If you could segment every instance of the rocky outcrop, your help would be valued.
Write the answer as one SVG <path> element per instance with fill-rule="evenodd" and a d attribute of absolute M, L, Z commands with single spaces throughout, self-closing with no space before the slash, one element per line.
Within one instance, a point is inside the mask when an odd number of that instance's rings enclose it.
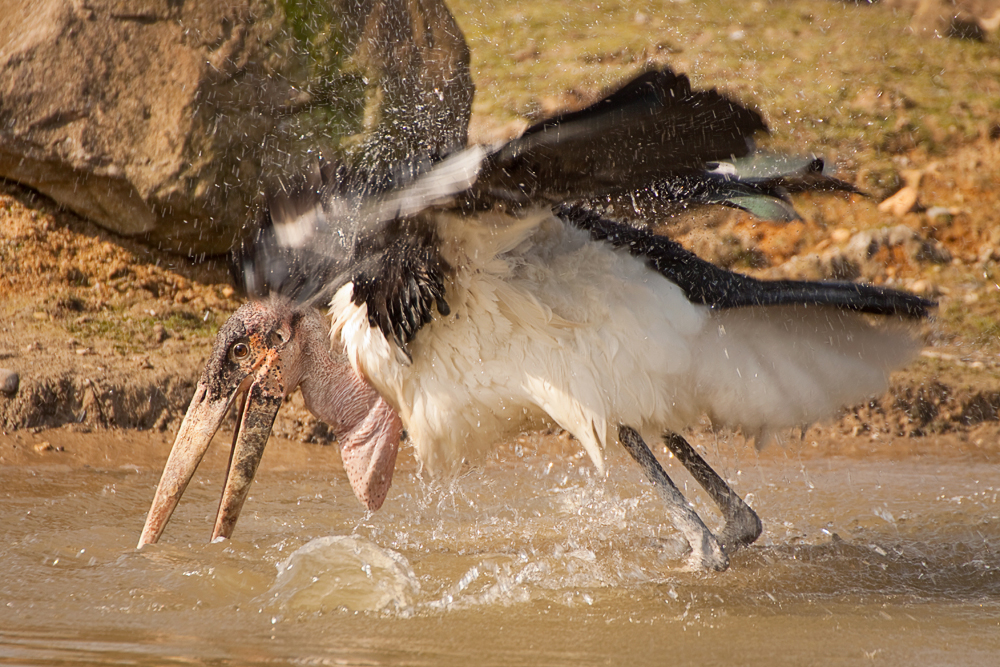
<path fill-rule="evenodd" d="M 29 185 L 107 229 L 186 254 L 226 252 L 247 217 L 247 210 L 264 188 L 313 159 L 317 153 L 368 152 L 372 159 L 392 159 L 392 153 L 420 147 L 437 151 L 464 144 L 472 97 L 467 48 L 460 30 L 440 0 L 234 0 L 225 3 L 154 0 L 6 0 L 0 22 L 0 176 Z"/>

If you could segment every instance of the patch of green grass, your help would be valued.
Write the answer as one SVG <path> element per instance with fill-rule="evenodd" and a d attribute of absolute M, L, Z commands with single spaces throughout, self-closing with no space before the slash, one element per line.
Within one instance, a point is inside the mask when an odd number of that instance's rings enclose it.
<path fill-rule="evenodd" d="M 132 354 L 146 347 L 145 343 L 148 336 L 141 336 L 141 332 L 134 322 L 122 320 L 120 314 L 103 312 L 99 315 L 71 321 L 66 326 L 67 331 L 80 339 L 83 344 L 87 344 L 96 339 L 111 342 L 116 352 L 121 355 Z"/>
<path fill-rule="evenodd" d="M 177 310 L 169 312 L 166 317 L 158 319 L 151 318 L 143 318 L 142 323 L 151 327 L 160 322 L 169 332 L 177 332 L 200 337 L 214 337 L 218 330 L 228 317 L 228 313 L 219 313 L 215 311 L 209 311 L 207 315 L 197 315 L 188 311 Z"/>
<path fill-rule="evenodd" d="M 136 316 L 123 309 L 107 309 L 98 313 L 71 320 L 65 325 L 66 330 L 86 343 L 91 340 L 98 339 L 110 342 L 118 354 L 126 355 L 139 353 L 149 348 L 154 340 L 156 324 L 161 324 L 172 337 L 179 335 L 192 342 L 200 340 L 211 340 L 225 320 L 226 314 L 209 311 L 207 316 L 181 310 L 172 310 L 162 317 L 146 315 Z"/>
<path fill-rule="evenodd" d="M 938 314 L 939 323 L 948 330 L 958 333 L 962 338 L 964 342 L 984 351 L 991 350 L 995 351 L 1000 350 L 1000 313 L 997 308 L 976 308 L 957 300 L 952 300 Z"/>

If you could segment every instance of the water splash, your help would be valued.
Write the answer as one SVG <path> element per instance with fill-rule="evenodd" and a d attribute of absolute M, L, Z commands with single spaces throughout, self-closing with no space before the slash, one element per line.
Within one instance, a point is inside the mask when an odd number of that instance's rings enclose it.
<path fill-rule="evenodd" d="M 315 539 L 298 549 L 278 565 L 278 574 L 270 593 L 282 608 L 297 612 L 342 609 L 361 611 L 403 610 L 411 607 L 415 596 L 420 590 L 419 581 L 406 558 L 394 551 L 381 548 L 364 538 L 351 536 L 328 536 Z"/>

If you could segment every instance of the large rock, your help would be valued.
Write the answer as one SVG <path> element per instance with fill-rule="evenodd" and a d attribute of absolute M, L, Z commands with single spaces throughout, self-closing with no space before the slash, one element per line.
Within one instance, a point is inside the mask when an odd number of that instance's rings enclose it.
<path fill-rule="evenodd" d="M 441 0 L 229 0 L 225 2 L 179 2 L 167 0 L 0 0 L 0 176 L 27 184 L 104 227 L 126 235 L 141 235 L 150 243 L 189 254 L 226 252 L 247 217 L 247 210 L 267 185 L 304 165 L 315 153 L 372 152 L 383 158 L 418 147 L 439 151 L 464 143 L 473 92 L 464 37 Z"/>

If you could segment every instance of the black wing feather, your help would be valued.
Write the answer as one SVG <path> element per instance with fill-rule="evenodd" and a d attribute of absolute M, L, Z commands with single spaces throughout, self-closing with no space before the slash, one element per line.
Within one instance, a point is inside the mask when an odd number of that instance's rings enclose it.
<path fill-rule="evenodd" d="M 353 303 L 366 305 L 370 325 L 376 327 L 408 357 L 407 347 L 421 326 L 431 321 L 435 306 L 442 315 L 450 313 L 445 297 L 444 275 L 448 267 L 438 253 L 439 243 L 433 223 L 419 215 L 351 225 L 349 217 L 339 228 L 333 212 L 345 210 L 351 215 L 362 215 L 364 203 L 372 199 L 370 183 L 353 184 L 343 176 L 343 170 L 321 170 L 285 186 L 284 190 L 273 194 L 257 218 L 256 231 L 233 250 L 231 266 L 235 279 L 248 295 L 260 298 L 276 292 L 300 303 L 326 304 L 339 287 L 353 282 Z M 355 233 L 348 247 L 332 235 L 344 236 L 348 232 Z M 301 237 L 293 244 L 288 237 Z"/>
<path fill-rule="evenodd" d="M 432 320 L 434 306 L 444 316 L 450 312 L 445 297 L 444 276 L 449 267 L 438 252 L 439 243 L 434 226 L 418 218 L 408 220 L 398 220 L 383 233 L 361 241 L 360 259 L 350 273 L 353 284 L 353 303 L 367 306 L 369 323 L 378 329 L 409 357 L 408 345 L 422 326 Z"/>
<path fill-rule="evenodd" d="M 745 156 L 752 150 L 752 136 L 768 130 L 760 114 L 714 90 L 693 90 L 687 77 L 665 68 L 645 72 L 585 109 L 556 116 L 529 127 L 522 136 L 501 147 L 488 159 L 476 188 L 480 194 L 505 193 L 512 198 L 561 200 L 599 196 L 609 192 L 642 188 L 657 179 L 701 171 L 707 162 Z"/>
<path fill-rule="evenodd" d="M 472 206 L 488 206 L 498 200 L 511 204 L 583 202 L 598 210 L 614 210 L 615 216 L 645 227 L 649 221 L 697 205 L 721 205 L 743 209 L 759 217 L 780 221 L 798 219 L 787 194 L 802 191 L 833 191 L 860 192 L 852 185 L 828 175 L 821 157 L 791 157 L 753 152 L 753 137 L 768 130 L 759 112 L 714 90 L 693 90 L 687 77 L 665 68 L 645 72 L 583 110 L 558 115 L 529 127 L 522 136 L 494 150 L 483 162 L 481 174 L 466 196 Z"/>
<path fill-rule="evenodd" d="M 628 248 L 632 255 L 646 258 L 649 265 L 683 290 L 690 301 L 718 308 L 789 305 L 824 305 L 878 315 L 897 315 L 909 318 L 925 318 L 935 303 L 905 292 L 872 285 L 842 282 L 794 281 L 789 280 L 765 281 L 726 270 L 701 259 L 669 238 L 605 218 L 585 208 L 577 206 L 560 206 L 555 211 L 559 217 L 590 233 L 594 240 L 606 241 L 617 247 Z"/>

